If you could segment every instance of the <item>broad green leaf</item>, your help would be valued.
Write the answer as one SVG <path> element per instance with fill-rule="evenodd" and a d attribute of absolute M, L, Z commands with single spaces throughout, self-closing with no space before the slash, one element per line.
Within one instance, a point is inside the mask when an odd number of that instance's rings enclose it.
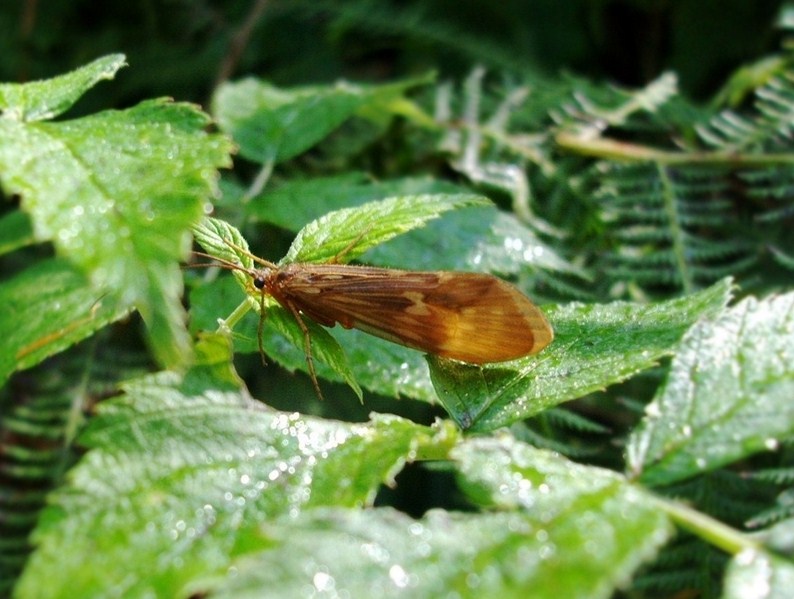
<path fill-rule="evenodd" d="M 553 452 L 537 449 L 504 435 L 498 438 L 471 438 L 451 450 L 450 457 L 456 461 L 462 486 L 474 502 L 505 511 L 519 510 L 527 514 L 526 528 L 521 535 L 526 558 L 519 570 L 525 583 L 520 588 L 533 597 L 610 597 L 643 562 L 650 561 L 672 532 L 668 518 L 644 492 L 613 472 L 598 468 L 575 464 Z M 484 561 L 498 564 L 502 561 L 493 556 L 484 557 Z M 493 594 L 486 592 L 483 596 L 501 596 L 499 592 Z M 518 549 L 509 545 L 504 550 Z"/>
<path fill-rule="evenodd" d="M 107 595 L 111 591 L 119 596 L 180 596 L 180 590 L 194 580 L 227 573 L 235 559 L 269 545 L 262 527 L 282 515 L 296 518 L 308 507 L 328 506 L 350 508 L 370 505 L 380 485 L 391 480 L 406 460 L 423 453 L 445 455 L 456 434 L 448 427 L 432 429 L 392 416 L 376 416 L 370 423 L 350 424 L 276 412 L 251 399 L 227 371 L 230 358 L 221 340 L 208 338 L 197 352 L 201 362 L 183 378 L 166 371 L 126 384 L 124 396 L 103 403 L 80 440 L 89 448 L 43 515 L 33 539 L 37 547 L 17 588 L 18 597 L 83 597 Z"/>
<path fill-rule="evenodd" d="M 247 242 L 238 229 L 226 222 L 212 217 L 205 217 L 191 227 L 191 231 L 196 242 L 210 255 L 219 261 L 219 267 L 230 270 L 239 283 L 248 291 L 258 299 L 260 293 L 253 288 L 250 275 L 236 267 L 250 271 L 259 267 L 249 250 Z M 209 267 L 212 263 L 199 262 L 194 268 Z M 259 308 L 259 300 L 254 304 Z"/>
<path fill-rule="evenodd" d="M 3 309 L 0 313 L 0 381 L 5 381 L 12 372 L 32 366 L 82 340 L 106 325 L 127 315 L 129 309 L 122 305 L 111 295 L 98 291 L 90 286 L 84 276 L 71 265 L 62 260 L 52 259 L 36 264 L 0 282 L 0 305 Z"/>
<path fill-rule="evenodd" d="M 214 97 L 212 111 L 222 130 L 230 134 L 239 146 L 241 157 L 258 162 L 282 162 L 298 155 L 315 145 L 357 112 L 367 116 L 371 113 L 365 109 L 374 105 L 386 107 L 412 87 L 429 82 L 429 78 L 415 79 L 393 84 L 370 86 L 341 82 L 331 86 L 281 89 L 263 81 L 251 78 L 233 83 L 226 83 L 220 86 Z M 389 110 L 376 112 L 379 119 Z"/>
<path fill-rule="evenodd" d="M 448 211 L 469 206 L 488 205 L 490 201 L 481 196 L 463 194 L 457 195 L 438 194 L 387 198 L 351 208 L 339 209 L 305 225 L 298 234 L 282 263 L 323 262 L 338 258 L 343 263 L 357 258 L 368 249 L 418 227 Z"/>
<path fill-rule="evenodd" d="M 159 359 L 167 364 L 179 364 L 189 356 L 189 341 L 184 329 L 178 261 L 188 251 L 188 226 L 200 217 L 204 200 L 213 192 L 217 166 L 228 166 L 230 145 L 224 137 L 206 134 L 207 117 L 194 106 L 156 99 L 123 111 L 107 111 L 71 121 L 47 122 L 23 122 L 0 118 L 0 180 L 6 193 L 20 195 L 22 209 L 30 215 L 36 240 L 53 242 L 60 255 L 68 258 L 85 271 L 96 288 L 112 291 L 123 305 L 137 307 L 147 324 L 151 343 Z"/>
<path fill-rule="evenodd" d="M 417 520 L 388 508 L 364 511 L 327 509 L 310 512 L 297 519 L 282 519 L 263 528 L 257 540 L 266 548 L 259 553 L 242 557 L 234 563 L 235 575 L 197 583 L 188 587 L 187 594 L 207 592 L 213 597 L 243 599 L 262 597 L 270 589 L 278 589 L 278 596 L 291 597 L 310 596 L 416 598 L 448 597 L 477 598 L 487 597 L 588 598 L 610 597 L 627 577 L 618 577 L 643 557 L 631 543 L 631 538 L 593 538 L 588 530 L 569 528 L 558 522 L 547 523 L 539 516 L 521 512 L 470 514 L 432 510 Z M 612 526 L 596 520 L 595 513 L 586 524 L 600 534 Z M 579 551 L 570 551 L 572 541 L 580 542 Z M 616 554 L 625 562 L 613 563 Z M 602 543 L 608 546 L 602 554 Z"/>
<path fill-rule="evenodd" d="M 207 388 L 237 391 L 243 389 L 244 384 L 235 370 L 231 359 L 232 351 L 231 341 L 226 333 L 201 333 L 195 347 L 195 367 L 186 372 L 181 385 L 181 391 L 187 395 L 194 392 L 203 393 Z M 158 401 L 155 395 L 154 402 Z"/>
<path fill-rule="evenodd" d="M 491 513 L 452 513 L 433 509 L 418 520 L 387 508 L 362 511 L 335 509 L 314 510 L 291 518 L 280 518 L 253 532 L 246 546 L 261 545 L 262 551 L 241 556 L 234 564 L 235 576 L 219 576 L 191 584 L 186 592 L 238 598 L 259 597 L 267 589 L 278 589 L 283 596 L 301 596 L 311 592 L 338 596 L 431 597 L 448 596 L 471 597 L 596 598 L 613 596 L 642 564 L 651 560 L 671 534 L 670 522 L 649 497 L 613 472 L 574 464 L 550 452 L 535 449 L 507 437 L 500 439 L 470 439 L 461 442 L 451 453 L 465 486 L 501 509 Z"/>
<path fill-rule="evenodd" d="M 791 561 L 769 552 L 761 551 L 746 550 L 733 557 L 728 567 L 724 583 L 723 599 L 746 599 L 750 598 L 769 599 L 790 599 L 794 586 L 794 566 Z"/>
<path fill-rule="evenodd" d="M 620 302 L 603 305 L 570 305 L 545 310 L 555 332 L 555 340 L 539 354 L 510 362 L 480 366 L 469 365 L 429 356 L 431 377 L 441 402 L 453 418 L 463 427 L 478 431 L 492 430 L 534 415 L 560 403 L 577 398 L 623 380 L 656 364 L 659 359 L 672 353 L 682 336 L 698 319 L 715 315 L 724 307 L 730 296 L 731 282 L 726 280 L 690 296 L 649 305 Z"/>
<path fill-rule="evenodd" d="M 584 279 L 588 278 L 584 271 L 563 258 L 514 215 L 491 205 L 453 212 L 441 222 L 434 222 L 404 238 L 399 238 L 369 251 L 362 259 L 373 264 L 394 265 L 396 260 L 401 260 L 395 265 L 421 270 L 457 270 L 495 273 L 503 276 L 532 277 L 539 270 L 569 274 Z"/>
<path fill-rule="evenodd" d="M 125 65 L 125 57 L 121 54 L 113 54 L 98 59 L 67 74 L 45 80 L 23 83 L 8 83 L 0 84 L 0 119 L 5 119 L 30 122 L 50 119 L 65 112 L 87 91 L 100 81 L 113 78 L 118 70 Z"/>
<path fill-rule="evenodd" d="M 354 376 L 361 386 L 375 393 L 389 397 L 401 396 L 432 403 L 437 403 L 437 396 L 432 384 L 426 362 L 423 353 L 377 338 L 360 331 L 344 329 L 338 326 L 330 331 L 344 348 L 351 364 Z"/>
<path fill-rule="evenodd" d="M 252 198 L 245 208 L 247 214 L 254 219 L 276 225 L 284 229 L 297 232 L 307 223 L 335 210 L 357 206 L 387 197 L 470 193 L 470 189 L 447 181 L 426 177 L 415 177 L 375 182 L 367 173 L 352 172 L 338 175 L 286 181 L 267 189 L 262 193 Z"/>
<path fill-rule="evenodd" d="M 628 468 L 645 482 L 656 485 L 677 481 L 736 461 L 758 452 L 776 449 L 794 430 L 794 292 L 759 301 L 753 298 L 745 299 L 713 320 L 700 322 L 688 332 L 675 356 L 667 381 L 647 409 L 644 421 L 631 437 L 628 450 Z"/>
<path fill-rule="evenodd" d="M 456 212 L 405 237 L 398 238 L 368 251 L 362 260 L 370 264 L 425 270 L 471 270 L 512 275 L 538 268 L 584 276 L 582 271 L 561 257 L 513 215 L 490 205 Z M 256 218 L 295 232 L 306 223 L 332 210 L 357 206 L 385 197 L 467 192 L 466 188 L 430 178 L 408 178 L 377 182 L 368 180 L 364 174 L 355 173 L 346 175 L 285 183 L 253 199 L 247 206 L 248 213 Z"/>

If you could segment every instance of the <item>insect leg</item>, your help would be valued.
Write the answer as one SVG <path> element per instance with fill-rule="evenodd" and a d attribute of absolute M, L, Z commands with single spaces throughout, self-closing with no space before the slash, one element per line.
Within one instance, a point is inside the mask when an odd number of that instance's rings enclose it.
<path fill-rule="evenodd" d="M 304 336 L 304 346 L 307 368 L 315 390 L 320 400 L 323 400 L 323 395 L 318 382 L 311 347 L 311 337 L 308 328 L 305 323 L 299 312 L 291 302 L 284 303 L 296 320 Z"/>
<path fill-rule="evenodd" d="M 264 323 L 266 314 L 264 301 L 265 297 L 264 289 L 260 294 L 260 316 L 257 329 L 257 335 L 258 349 L 263 367 L 267 365 L 263 344 Z"/>

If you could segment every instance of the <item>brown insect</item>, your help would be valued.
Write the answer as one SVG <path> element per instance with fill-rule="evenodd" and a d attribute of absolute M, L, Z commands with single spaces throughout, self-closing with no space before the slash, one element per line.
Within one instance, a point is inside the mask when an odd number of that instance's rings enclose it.
<path fill-rule="evenodd" d="M 296 263 L 280 266 L 246 253 L 263 268 L 249 268 L 204 254 L 197 254 L 217 260 L 222 267 L 247 273 L 252 279 L 253 286 L 260 291 L 259 349 L 262 354 L 262 328 L 264 320 L 264 297 L 270 296 L 291 313 L 296 320 L 304 336 L 307 366 L 318 396 L 322 397 L 316 375 L 311 349 L 311 338 L 303 317 L 307 317 L 324 326 L 332 327 L 337 323 L 346 328 L 353 328 L 410 348 L 473 364 L 481 364 L 508 361 L 539 352 L 553 340 L 553 331 L 541 310 L 514 286 L 492 275 L 476 273 L 443 271 L 429 272 L 334 264 Z"/>

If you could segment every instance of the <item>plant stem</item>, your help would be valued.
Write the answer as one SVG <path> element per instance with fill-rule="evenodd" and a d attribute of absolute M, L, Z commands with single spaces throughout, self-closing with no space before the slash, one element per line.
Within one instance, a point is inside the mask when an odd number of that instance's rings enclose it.
<path fill-rule="evenodd" d="M 714 151 L 672 151 L 606 138 L 586 139 L 568 132 L 560 132 L 555 137 L 555 142 L 562 148 L 577 154 L 602 159 L 635 162 L 655 162 L 666 165 L 687 164 L 704 164 L 734 168 L 752 166 L 765 166 L 794 163 L 794 153 L 756 154 L 738 152 Z"/>
<path fill-rule="evenodd" d="M 669 515 L 681 528 L 685 529 L 713 545 L 732 555 L 737 554 L 743 550 L 750 549 L 757 551 L 762 549 L 761 545 L 747 535 L 721 522 L 678 501 L 673 501 L 656 497 L 659 507 Z"/>
<path fill-rule="evenodd" d="M 251 306 L 248 300 L 244 300 L 228 317 L 220 322 L 219 330 L 228 329 L 230 330 L 234 328 L 239 321 L 244 317 L 251 308 Z"/>

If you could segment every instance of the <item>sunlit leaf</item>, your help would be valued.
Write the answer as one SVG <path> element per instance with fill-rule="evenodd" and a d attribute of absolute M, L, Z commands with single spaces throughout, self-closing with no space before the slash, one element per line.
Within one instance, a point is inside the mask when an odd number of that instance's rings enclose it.
<path fill-rule="evenodd" d="M 794 394 L 794 293 L 759 300 L 747 298 L 715 319 L 701 321 L 686 335 L 674 359 L 666 383 L 646 410 L 645 420 L 631 437 L 628 453 L 629 469 L 650 484 L 667 484 L 741 459 L 760 451 L 774 450 L 794 432 L 794 406 L 791 399 Z"/>

